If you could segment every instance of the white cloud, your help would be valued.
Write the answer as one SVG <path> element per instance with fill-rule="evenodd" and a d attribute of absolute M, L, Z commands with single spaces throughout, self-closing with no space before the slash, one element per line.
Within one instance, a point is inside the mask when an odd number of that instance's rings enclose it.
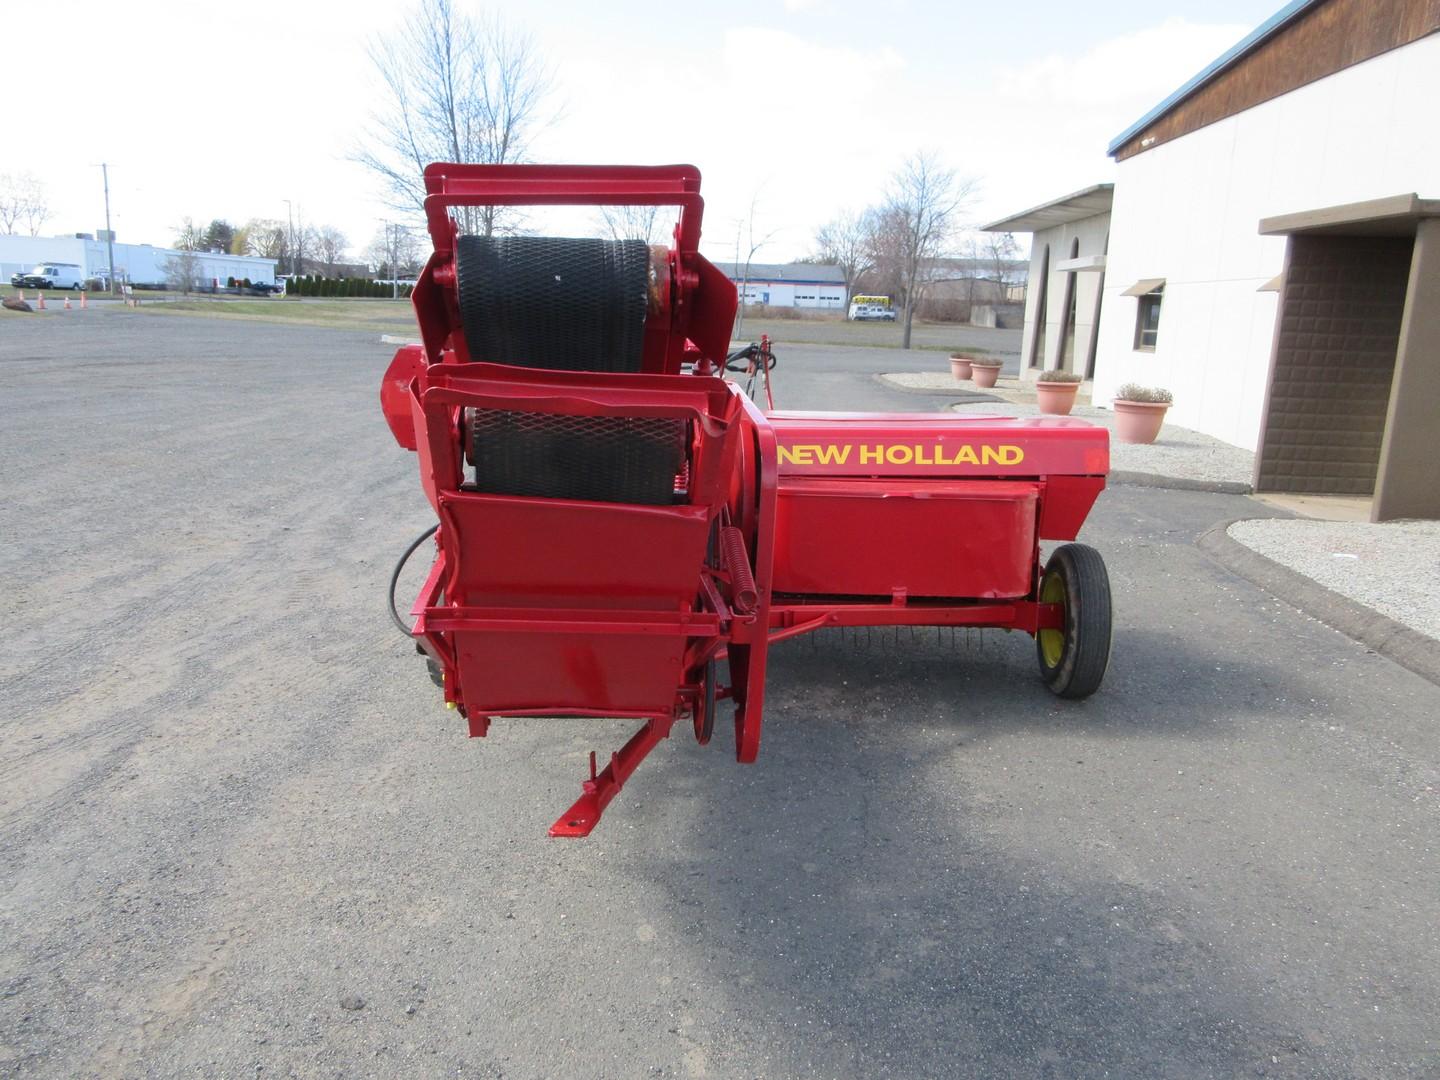
<path fill-rule="evenodd" d="M 1164 23 L 1103 41 L 1077 56 L 1051 55 L 1000 73 L 999 94 L 1013 102 L 1044 106 L 1062 103 L 1072 110 L 1124 107 L 1144 110 L 1161 100 L 1244 36 L 1249 28 L 1242 25 L 1192 23 L 1177 17 Z"/>
<path fill-rule="evenodd" d="M 523 16 L 555 68 L 565 115 L 535 142 L 535 157 L 550 161 L 659 163 L 693 161 L 705 174 L 707 252 L 723 259 L 733 254 L 737 221 L 756 203 L 757 233 L 779 232 L 759 257 L 779 259 L 806 252 L 815 228 L 838 211 L 878 199 L 891 172 L 908 153 L 927 147 L 983 184 L 971 217 L 986 221 L 1111 176 L 1107 142 L 1240 37 L 1247 28 L 1172 20 L 1067 52 L 1001 66 L 977 51 L 941 68 L 926 65 L 926 48 L 876 42 L 863 20 L 817 20 L 803 33 L 755 22 L 734 26 L 653 22 L 617 29 L 606 17 L 534 7 Z M 362 247 L 386 212 L 368 175 L 346 157 L 368 120 L 371 71 L 362 46 L 397 23 L 403 11 L 379 0 L 315 0 L 286 13 L 285 48 L 276 47 L 274 23 L 178 0 L 154 0 L 154 24 L 166 32 L 144 44 L 152 57 L 183 56 L 184 45 L 215 29 L 244 63 L 211 71 L 191 60 L 149 60 L 128 67 L 116 102 L 96 100 L 96 79 L 67 80 L 55 101 L 10 112 L 0 155 L 0 171 L 30 170 L 49 183 L 55 214 L 46 231 L 93 229 L 102 223 L 97 161 L 109 160 L 117 230 L 126 239 L 164 242 L 182 215 L 285 216 L 284 198 L 303 205 L 307 221 L 338 223 Z M 121 9 L 100 8 L 65 31 L 76 55 L 133 54 L 153 23 L 140 30 Z M 45 77 L 48 53 L 37 50 L 12 56 L 6 78 L 22 86 Z M 16 40 L 58 32 L 26 5 L 17 10 Z M 948 14 L 918 15 L 939 39 L 955 33 Z"/>

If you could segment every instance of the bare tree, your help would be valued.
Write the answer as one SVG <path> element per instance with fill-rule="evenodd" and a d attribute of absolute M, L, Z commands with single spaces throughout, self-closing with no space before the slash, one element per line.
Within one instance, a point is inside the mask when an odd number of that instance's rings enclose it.
<path fill-rule="evenodd" d="M 379 277 L 389 280 L 417 277 L 424 255 L 419 233 L 414 229 L 401 225 L 387 224 L 377 232 L 363 254 L 364 260 Z"/>
<path fill-rule="evenodd" d="M 937 261 L 959 224 L 960 213 L 977 188 L 975 180 L 958 178 L 954 170 L 944 168 L 932 153 L 920 152 L 907 159 L 892 178 L 891 187 L 881 213 L 887 242 L 898 258 L 904 305 L 902 348 L 911 348 L 913 316 L 926 288 L 938 270 Z"/>
<path fill-rule="evenodd" d="M 43 190 L 38 183 L 32 180 L 29 200 L 25 207 L 26 226 L 31 237 L 37 236 L 41 228 L 50 215 L 49 205 Z"/>
<path fill-rule="evenodd" d="M 315 230 L 313 245 L 316 257 L 322 266 L 326 277 L 333 277 L 348 245 L 348 240 L 342 232 L 334 226 L 326 225 Z"/>
<path fill-rule="evenodd" d="M 42 185 L 31 173 L 0 174 L 0 234 L 15 234 L 22 220 L 31 237 L 36 236 L 50 214 L 48 203 Z"/>
<path fill-rule="evenodd" d="M 1011 264 L 1020 249 L 1012 233 L 987 233 L 984 252 L 986 261 L 997 286 L 997 302 L 1003 303 L 1007 298 L 1007 288 L 1011 273 Z"/>
<path fill-rule="evenodd" d="M 182 219 L 181 225 L 177 228 L 173 247 L 177 250 L 184 252 L 197 252 L 205 249 L 205 243 L 204 230 L 195 224 L 192 218 L 186 217 Z"/>
<path fill-rule="evenodd" d="M 0 233 L 13 236 L 17 225 L 23 216 L 24 200 L 18 178 L 12 174 L 0 174 Z"/>
<path fill-rule="evenodd" d="M 202 284 L 200 274 L 202 263 L 200 256 L 192 249 L 179 248 L 175 255 L 167 257 L 162 265 L 168 285 L 180 289 L 187 297 L 196 286 Z"/>
<path fill-rule="evenodd" d="M 736 247 L 735 270 L 740 277 L 736 326 L 733 332 L 735 339 L 743 338 L 744 320 L 748 298 L 751 266 L 754 256 L 778 234 L 779 229 L 772 230 L 757 238 L 755 228 L 755 220 L 759 197 L 758 188 L 752 196 L 748 216 L 736 222 Z M 742 249 L 742 234 L 748 247 L 742 262 L 740 255 Z"/>
<path fill-rule="evenodd" d="M 312 226 L 305 225 L 302 220 L 297 220 L 295 227 L 289 231 L 289 240 L 286 245 L 285 256 L 289 266 L 289 273 L 296 275 L 302 275 L 314 272 L 314 267 L 306 264 L 315 262 L 313 253 L 317 250 L 318 238 L 317 230 Z"/>
<path fill-rule="evenodd" d="M 451 0 L 422 0 L 399 32 L 374 44 L 369 52 L 388 94 L 385 104 L 375 115 L 375 135 L 356 152 L 356 159 L 375 173 L 385 187 L 392 207 L 406 212 L 424 208 L 423 168 L 434 161 L 498 164 L 522 161 L 533 133 L 541 124 L 541 110 L 551 87 L 551 77 L 530 36 L 508 27 L 497 18 L 481 20 L 455 10 Z M 457 208 L 463 230 L 488 236 L 503 226 L 506 207 Z"/>
<path fill-rule="evenodd" d="M 859 214 L 846 210 L 816 231 L 815 240 L 817 255 L 825 262 L 840 266 L 844 275 L 847 297 L 853 293 L 859 277 L 873 265 L 868 243 L 870 228 L 866 218 L 870 211 Z"/>
<path fill-rule="evenodd" d="M 232 250 L 233 254 L 250 255 L 279 260 L 283 260 L 287 255 L 288 235 L 286 224 L 272 219 L 251 219 L 236 232 Z"/>
<path fill-rule="evenodd" d="M 863 216 L 864 234 L 864 246 L 869 267 L 863 274 L 863 291 L 894 297 L 903 303 L 905 286 L 904 281 L 906 238 L 904 217 L 893 208 L 881 206 L 868 209 Z"/>
<path fill-rule="evenodd" d="M 661 208 L 657 206 L 602 206 L 598 208 L 601 228 L 616 240 L 637 239 L 653 245 L 669 239 L 665 235 L 656 236 L 657 227 L 663 228 L 659 214 Z"/>

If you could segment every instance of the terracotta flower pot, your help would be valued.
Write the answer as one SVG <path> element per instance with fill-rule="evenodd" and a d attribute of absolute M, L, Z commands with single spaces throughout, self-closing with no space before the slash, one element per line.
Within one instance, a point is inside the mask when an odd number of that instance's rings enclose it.
<path fill-rule="evenodd" d="M 953 377 L 958 381 L 964 381 L 970 379 L 972 374 L 971 358 L 967 357 L 951 356 L 949 361 Z"/>
<path fill-rule="evenodd" d="M 1076 382 L 1049 382 L 1036 380 L 1037 403 L 1041 413 L 1056 415 L 1067 415 L 1072 411 L 1080 384 Z"/>
<path fill-rule="evenodd" d="M 971 361 L 972 377 L 976 386 L 982 388 L 989 388 L 995 386 L 1001 370 L 1001 365 L 984 365 Z"/>
<path fill-rule="evenodd" d="M 1116 421 L 1116 436 L 1121 443 L 1146 444 L 1153 443 L 1160 432 L 1169 404 L 1164 403 L 1127 401 L 1118 399 L 1113 402 Z"/>

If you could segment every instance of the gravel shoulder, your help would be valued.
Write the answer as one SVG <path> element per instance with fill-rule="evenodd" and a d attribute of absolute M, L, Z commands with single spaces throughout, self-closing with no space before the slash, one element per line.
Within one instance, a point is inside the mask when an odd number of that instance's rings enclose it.
<path fill-rule="evenodd" d="M 1228 529 L 1229 536 L 1262 555 L 1312 579 L 1324 587 L 1371 608 L 1408 627 L 1440 642 L 1440 521 L 1338 522 L 1298 519 L 1267 518 L 1235 522 Z"/>

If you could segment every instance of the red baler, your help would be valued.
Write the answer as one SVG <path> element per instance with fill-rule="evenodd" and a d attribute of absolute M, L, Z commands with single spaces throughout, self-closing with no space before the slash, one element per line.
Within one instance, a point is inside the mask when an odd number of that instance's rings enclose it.
<path fill-rule="evenodd" d="M 401 347 L 382 382 L 382 409 L 399 445 L 417 452 L 421 484 L 438 518 L 435 559 L 415 605 L 412 635 L 473 736 L 485 736 L 494 717 L 632 718 L 640 730 L 598 770 L 594 753 L 581 798 L 552 826 L 551 835 L 586 836 L 641 759 L 683 719 L 708 743 L 720 701 L 733 704 L 736 759 L 753 763 L 759 751 L 768 648 L 772 643 L 825 626 L 1001 627 L 1034 635 L 1042 678 L 1062 698 L 1088 697 L 1103 680 L 1110 649 L 1110 591 L 1103 562 L 1091 547 L 1065 542 L 1041 565 L 1040 540 L 1072 542 L 1105 482 L 1108 433 L 1078 420 L 764 411 L 723 375 L 737 300 L 735 286 L 698 252 L 702 204 L 694 167 L 476 166 L 437 164 L 426 170 L 428 228 L 435 247 L 412 296 L 423 344 Z M 458 206 L 553 205 L 678 206 L 673 248 L 655 248 L 640 241 L 465 235 Z"/>

